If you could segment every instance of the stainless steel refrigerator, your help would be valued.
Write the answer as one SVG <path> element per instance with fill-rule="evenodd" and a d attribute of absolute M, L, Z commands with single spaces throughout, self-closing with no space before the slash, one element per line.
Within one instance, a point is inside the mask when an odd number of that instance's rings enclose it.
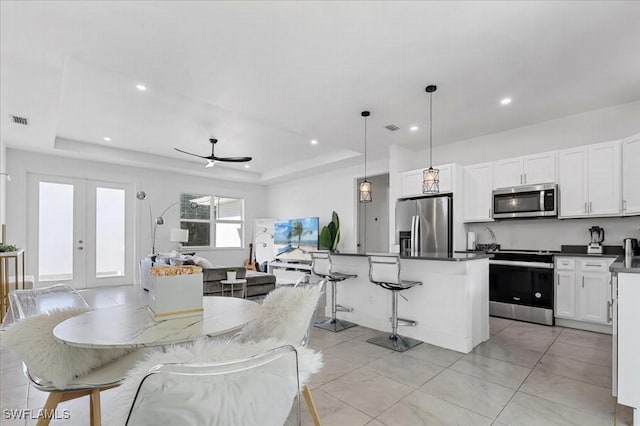
<path fill-rule="evenodd" d="M 396 205 L 396 233 L 401 253 L 415 255 L 421 253 L 444 253 L 451 254 L 453 250 L 452 219 L 452 195 L 418 198 L 398 201 Z"/>

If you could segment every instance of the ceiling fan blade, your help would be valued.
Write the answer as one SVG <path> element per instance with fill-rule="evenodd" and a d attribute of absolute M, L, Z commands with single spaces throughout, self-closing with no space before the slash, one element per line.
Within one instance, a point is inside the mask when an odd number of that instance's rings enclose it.
<path fill-rule="evenodd" d="M 213 160 L 217 161 L 226 162 L 247 162 L 252 160 L 252 157 L 213 157 Z"/>
<path fill-rule="evenodd" d="M 215 151 L 215 145 L 219 140 L 211 138 L 209 140 L 212 146 L 212 154 L 209 156 L 203 156 L 196 154 L 191 153 L 177 148 L 173 148 L 177 151 L 182 153 L 200 158 L 206 159 L 210 162 L 205 167 L 213 167 L 213 164 L 218 161 L 223 162 L 230 162 L 239 163 L 251 161 L 253 157 L 219 157 L 215 156 L 214 149 Z"/>
<path fill-rule="evenodd" d="M 185 154 L 190 155 L 201 158 L 206 159 L 207 159 L 211 160 L 212 158 L 208 156 L 203 156 L 191 153 L 177 148 L 173 148 L 177 151 Z M 213 159 L 215 159 L 214 157 Z"/>

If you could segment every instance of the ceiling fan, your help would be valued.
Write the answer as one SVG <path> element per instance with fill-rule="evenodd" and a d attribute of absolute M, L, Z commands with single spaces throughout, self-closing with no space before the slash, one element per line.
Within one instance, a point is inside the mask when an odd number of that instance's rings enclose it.
<path fill-rule="evenodd" d="M 212 151 L 210 156 L 203 156 L 195 154 L 176 148 L 173 149 L 182 153 L 194 156 L 205 159 L 208 161 L 206 168 L 213 167 L 216 162 L 238 162 L 236 163 L 252 161 L 252 157 L 220 157 L 216 156 L 214 152 L 215 148 L 215 144 L 219 141 L 216 139 L 211 138 L 209 140 L 212 145 Z"/>

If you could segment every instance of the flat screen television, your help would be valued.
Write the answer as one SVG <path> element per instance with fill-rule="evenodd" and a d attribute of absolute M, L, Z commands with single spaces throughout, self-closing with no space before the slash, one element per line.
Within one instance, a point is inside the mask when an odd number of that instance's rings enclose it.
<path fill-rule="evenodd" d="M 319 242 L 319 217 L 310 217 L 304 218 L 274 221 L 274 258 L 280 260 L 306 262 L 311 261 L 311 256 L 310 252 L 318 250 Z"/>

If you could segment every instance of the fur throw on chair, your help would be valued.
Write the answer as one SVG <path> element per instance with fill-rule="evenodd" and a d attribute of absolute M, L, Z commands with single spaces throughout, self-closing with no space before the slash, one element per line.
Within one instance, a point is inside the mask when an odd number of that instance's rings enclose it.
<path fill-rule="evenodd" d="M 241 331 L 238 336 L 239 341 L 258 341 L 270 338 L 286 342 L 295 346 L 300 344 L 307 332 L 322 290 L 317 286 L 313 287 L 280 287 L 269 293 L 262 304 L 262 309 L 259 317 L 246 325 Z"/>
<path fill-rule="evenodd" d="M 57 388 L 62 389 L 73 380 L 88 373 L 92 370 L 104 365 L 132 351 L 128 349 L 98 349 L 74 347 L 65 344 L 57 340 L 53 334 L 53 329 L 60 323 L 67 319 L 87 311 L 86 309 L 71 308 L 67 309 L 55 309 L 46 313 L 26 318 L 12 325 L 0 334 L 0 342 L 15 352 L 28 368 L 30 374 L 41 381 L 47 381 Z"/>
<path fill-rule="evenodd" d="M 295 380 L 291 375 L 295 370 L 295 365 L 275 361 L 250 370 L 237 372 L 230 371 L 216 376 L 189 375 L 154 375 L 144 381 L 144 391 L 138 395 L 137 409 L 141 410 L 135 421 L 135 425 L 204 425 L 281 426 L 286 420 L 298 391 L 295 386 Z M 116 410 L 106 424 L 120 426 L 125 424 L 140 383 L 152 367 L 161 364 L 175 363 L 194 364 L 221 364 L 236 360 L 243 360 L 287 344 L 273 340 L 245 344 L 202 340 L 189 345 L 169 347 L 165 353 L 157 352 L 152 354 L 130 371 L 127 378 L 117 391 Z M 314 374 L 322 367 L 322 355 L 306 348 L 297 348 L 300 387 Z"/>

